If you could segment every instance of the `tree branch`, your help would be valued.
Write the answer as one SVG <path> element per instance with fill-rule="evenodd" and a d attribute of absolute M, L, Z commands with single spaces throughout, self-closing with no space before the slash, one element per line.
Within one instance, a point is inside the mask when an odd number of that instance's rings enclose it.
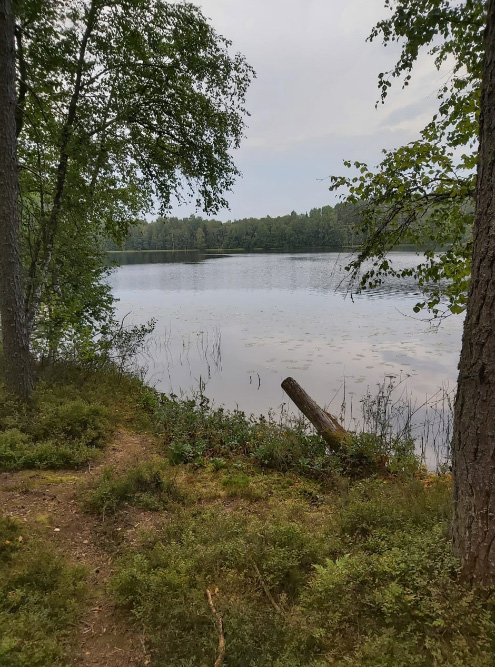
<path fill-rule="evenodd" d="M 27 82 L 26 84 L 27 75 L 26 64 L 22 40 L 22 31 L 19 26 L 15 26 L 15 32 L 14 30 L 17 50 L 17 55 L 19 66 L 19 92 L 17 100 L 15 115 L 16 129 L 16 137 L 19 137 L 23 127 L 24 119 L 25 100 L 27 92 Z"/>

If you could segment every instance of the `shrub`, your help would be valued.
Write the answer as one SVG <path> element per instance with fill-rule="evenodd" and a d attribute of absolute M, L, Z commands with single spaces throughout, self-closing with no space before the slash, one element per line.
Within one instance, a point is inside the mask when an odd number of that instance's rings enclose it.
<path fill-rule="evenodd" d="M 62 442 L 54 440 L 47 440 L 33 443 L 27 436 L 16 429 L 11 429 L 0 434 L 0 469 L 7 470 L 16 470 L 30 468 L 64 468 L 79 467 L 98 457 L 100 453 L 93 447 L 89 447 L 78 442 Z"/>
<path fill-rule="evenodd" d="M 343 661 L 348 665 L 393 667 L 400 665 L 427 667 L 446 664 L 455 666 L 492 664 L 495 635 L 495 618 L 486 603 L 458 581 L 458 561 L 453 555 L 448 530 L 451 504 L 449 480 L 439 478 L 428 488 L 418 481 L 385 484 L 376 480 L 363 482 L 353 488 L 339 512 L 335 513 L 328 537 L 332 558 L 315 566 L 315 573 L 301 599 L 301 608 L 306 614 L 315 639 L 321 640 L 321 648 L 336 662 Z"/>
<path fill-rule="evenodd" d="M 86 494 L 85 505 L 88 510 L 95 513 L 108 514 L 116 512 L 119 507 L 125 503 L 152 510 L 164 509 L 172 502 L 184 502 L 185 495 L 178 487 L 174 479 L 167 479 L 164 474 L 164 464 L 158 460 L 132 466 L 121 474 L 113 468 L 106 468 L 96 483 L 95 487 Z"/>
<path fill-rule="evenodd" d="M 110 375 L 101 388 L 93 387 L 89 378 L 86 384 L 76 368 L 71 376 L 66 368 L 67 375 L 56 381 L 40 381 L 30 404 L 19 403 L 6 395 L 0 384 L 0 400 L 3 394 L 6 400 L 0 404 L 0 470 L 13 470 L 25 468 L 46 468 L 79 467 L 99 457 L 99 450 L 103 448 L 114 428 L 111 411 L 107 404 L 113 394 L 108 391 L 108 385 L 114 381 Z"/>
<path fill-rule="evenodd" d="M 157 664 L 189 665 L 214 664 L 218 638 L 205 593 L 206 588 L 218 590 L 214 603 L 223 616 L 228 648 L 228 660 L 231 665 L 267 667 L 273 665 L 317 665 L 316 656 L 306 656 L 306 633 L 297 628 L 298 639 L 282 613 L 274 609 L 265 589 L 284 607 L 297 597 L 311 574 L 313 562 L 323 562 L 327 552 L 323 541 L 313 536 L 310 528 L 277 512 L 270 520 L 220 512 L 215 508 L 204 509 L 193 508 L 177 512 L 166 527 L 148 536 L 135 552 L 121 562 L 111 586 L 119 603 L 131 608 L 133 613 L 144 625 L 153 644 Z"/>
<path fill-rule="evenodd" d="M 83 569 L 68 567 L 62 558 L 43 545 L 35 536 L 26 536 L 18 523 L 0 516 L 0 665 L 7 667 L 49 667 L 68 664 L 65 648 L 65 642 L 79 613 L 79 606 L 83 593 Z"/>
<path fill-rule="evenodd" d="M 32 436 L 36 440 L 50 439 L 75 441 L 86 446 L 99 446 L 105 442 L 109 429 L 108 411 L 104 406 L 86 402 L 81 397 L 58 404 L 45 404 L 40 406 L 39 418 L 28 428 Z"/>
<path fill-rule="evenodd" d="M 262 468 L 284 471 L 293 470 L 305 475 L 321 479 L 329 479 L 336 475 L 347 475 L 353 477 L 364 477 L 380 474 L 410 474 L 418 470 L 419 464 L 411 441 L 385 441 L 378 437 L 364 434 L 352 435 L 338 453 L 330 453 L 323 438 L 308 433 L 300 424 L 293 427 L 277 423 L 273 419 L 248 417 L 241 412 L 210 408 L 207 399 L 201 397 L 198 401 L 190 399 L 184 400 L 162 397 L 161 405 L 154 411 L 158 426 L 164 434 L 170 460 L 172 464 L 190 463 L 203 466 L 206 461 L 222 461 L 227 458 L 246 457 Z"/>

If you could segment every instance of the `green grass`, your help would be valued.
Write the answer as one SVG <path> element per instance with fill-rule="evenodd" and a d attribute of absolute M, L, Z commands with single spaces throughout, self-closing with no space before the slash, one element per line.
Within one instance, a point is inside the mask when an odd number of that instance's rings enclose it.
<path fill-rule="evenodd" d="M 11 519 L 0 517 L 0 667 L 49 667 L 68 664 L 67 649 L 70 634 L 77 623 L 84 591 L 84 571 L 80 568 L 68 567 L 62 558 L 45 545 L 35 534 L 26 534 L 27 526 Z"/>

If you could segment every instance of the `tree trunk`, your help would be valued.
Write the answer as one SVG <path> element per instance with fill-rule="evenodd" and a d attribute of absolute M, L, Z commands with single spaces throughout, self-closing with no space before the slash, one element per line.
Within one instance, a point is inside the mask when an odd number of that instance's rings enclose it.
<path fill-rule="evenodd" d="M 454 508 L 453 536 L 455 549 L 461 560 L 463 577 L 475 585 L 495 584 L 495 306 L 495 0 L 489 0 L 487 4 L 487 24 L 485 34 L 485 55 L 483 72 L 480 123 L 480 147 L 478 165 L 475 221 L 474 225 L 472 275 L 463 336 L 455 410 L 453 448 Z"/>
<path fill-rule="evenodd" d="M 8 390 L 23 398 L 28 398 L 32 388 L 32 374 L 29 350 L 29 345 L 23 306 L 22 274 L 19 253 L 18 165 L 17 160 L 14 25 L 11 4 L 11 0 L 0 0 L 0 310 L 5 378 Z"/>

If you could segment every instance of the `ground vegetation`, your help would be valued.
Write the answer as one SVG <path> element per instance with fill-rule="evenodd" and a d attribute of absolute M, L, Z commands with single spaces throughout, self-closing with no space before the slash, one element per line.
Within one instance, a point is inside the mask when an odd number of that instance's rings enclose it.
<path fill-rule="evenodd" d="M 188 401 L 164 396 L 125 374 L 68 368 L 45 379 L 37 390 L 42 425 L 49 414 L 50 430 L 60 434 L 65 430 L 64 414 L 73 413 L 75 401 L 100 407 L 96 423 L 104 423 L 98 446 L 100 457 L 82 465 L 77 455 L 61 467 L 47 459 L 26 462 L 0 450 L 4 472 L 0 474 L 2 601 L 0 608 L 2 635 L 0 665 L 22 664 L 29 647 L 40 666 L 72 664 L 89 665 L 213 665 L 223 653 L 224 664 L 242 666 L 285 665 L 319 667 L 326 664 L 439 666 L 443 664 L 478 667 L 491 665 L 495 643 L 495 610 L 487 591 L 474 591 L 459 578 L 459 566 L 449 536 L 453 489 L 450 475 L 429 473 L 415 457 L 409 443 L 387 443 L 367 435 L 355 435 L 339 455 L 325 456 L 325 444 L 316 436 L 269 421 L 211 408 L 202 395 Z M 94 419 L 81 426 L 77 438 L 87 441 L 96 433 Z M 11 409 L 10 422 L 31 437 L 30 425 Z M 81 443 L 63 435 L 67 449 L 77 452 Z"/>

